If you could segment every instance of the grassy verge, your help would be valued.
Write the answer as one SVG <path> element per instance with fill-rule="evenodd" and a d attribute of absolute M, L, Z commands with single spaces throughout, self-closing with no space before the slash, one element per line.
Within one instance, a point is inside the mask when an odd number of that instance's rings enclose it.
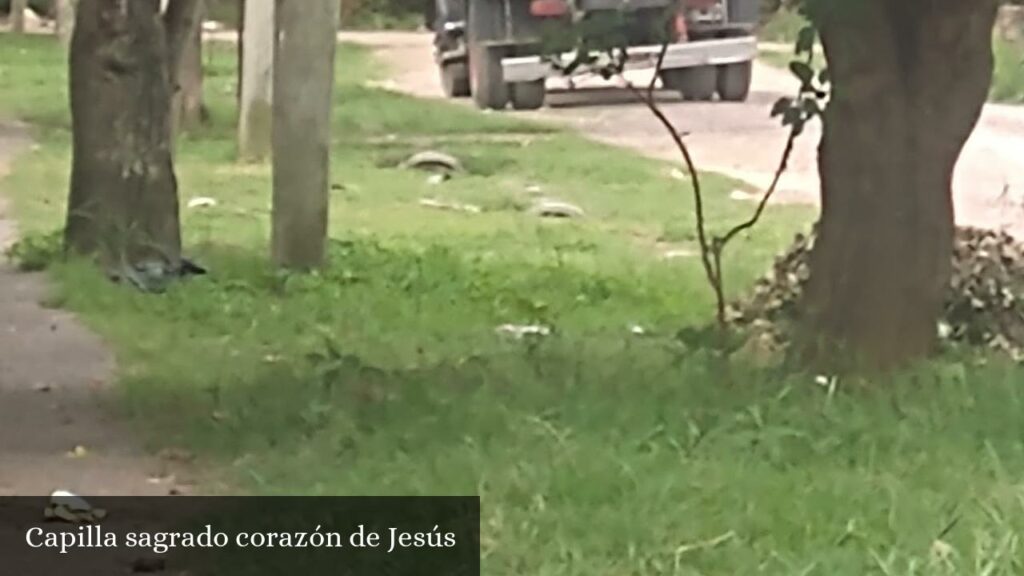
<path fill-rule="evenodd" d="M 695 259 L 661 260 L 661 249 L 692 250 L 690 199 L 664 165 L 506 115 L 486 115 L 443 103 L 420 101 L 364 86 L 375 68 L 367 54 L 347 46 L 340 51 L 330 266 L 315 277 L 280 276 L 266 262 L 269 171 L 233 164 L 231 53 L 214 53 L 208 83 L 214 123 L 182 144 L 179 161 L 183 198 L 213 197 L 217 207 L 183 211 L 188 251 L 214 273 L 154 297 L 111 285 L 80 262 L 51 268 L 62 289 L 59 303 L 78 312 L 115 346 L 121 364 L 121 406 L 156 445 L 178 445 L 197 452 L 245 491 L 274 494 L 481 494 L 485 573 L 554 575 L 637 574 L 1018 574 L 1023 566 L 1017 535 L 1024 526 L 1024 429 L 1021 372 L 1005 366 L 967 367 L 951 362 L 861 388 L 842 382 L 836 394 L 815 385 L 812 377 L 722 362 L 704 349 L 674 339 L 677 329 L 706 322 L 711 306 Z M 40 146 L 2 184 L 28 231 L 51 231 L 61 220 L 69 153 L 62 59 L 46 38 L 0 42 L 0 114 L 34 121 Z M 794 209 L 772 211 L 763 226 L 735 246 L 729 270 L 733 289 L 747 285 L 809 215 Z M 439 186 L 392 166 L 408 152 L 430 146 L 462 156 L 470 173 Z M 520 210 L 536 187 L 584 207 L 588 218 L 562 222 L 540 221 Z M 709 175 L 709 205 L 715 223 L 750 209 L 729 199 L 732 182 Z M 556 329 L 541 341 L 514 341 L 494 334 L 499 323 L 536 323 Z M 425 195 L 480 205 L 481 215 L 437 211 L 418 205 Z"/>
<path fill-rule="evenodd" d="M 1024 103 L 1024 42 L 997 39 L 994 44 L 994 51 L 996 62 L 991 97 L 994 101 L 1010 103 Z"/>

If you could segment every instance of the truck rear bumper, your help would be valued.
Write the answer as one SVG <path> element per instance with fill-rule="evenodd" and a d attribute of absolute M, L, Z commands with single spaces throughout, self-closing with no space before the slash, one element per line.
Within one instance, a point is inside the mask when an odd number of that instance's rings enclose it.
<path fill-rule="evenodd" d="M 756 37 L 745 37 L 697 41 L 670 45 L 667 50 L 661 69 L 672 69 L 711 65 L 724 65 L 751 61 L 757 57 L 757 46 Z M 559 66 L 540 56 L 504 57 L 502 64 L 505 81 L 511 83 L 536 81 L 561 74 Z M 649 68 L 655 67 L 662 49 L 660 45 L 652 46 L 630 47 L 628 51 L 627 70 Z M 567 53 L 557 57 L 563 67 L 573 61 L 575 54 Z M 585 69 L 578 69 L 578 73 L 594 71 L 595 65 Z"/>

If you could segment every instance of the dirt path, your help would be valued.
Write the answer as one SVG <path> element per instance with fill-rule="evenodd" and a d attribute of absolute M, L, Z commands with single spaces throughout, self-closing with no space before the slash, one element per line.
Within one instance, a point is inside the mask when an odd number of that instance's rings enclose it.
<path fill-rule="evenodd" d="M 0 495 L 47 495 L 58 488 L 85 495 L 165 495 L 172 486 L 163 462 L 145 456 L 134 442 L 135 436 L 111 416 L 102 404 L 105 385 L 110 382 L 113 366 L 112 358 L 99 339 L 81 326 L 71 314 L 41 306 L 48 292 L 44 275 L 16 273 L 6 261 L 0 263 Z M 0 124 L 0 177 L 4 176 L 12 160 L 31 145 L 25 128 L 9 124 Z M 0 196 L 0 253 L 15 239 L 15 227 Z M 85 452 L 74 453 L 79 445 Z"/>
<path fill-rule="evenodd" d="M 751 98 L 745 103 L 686 103 L 674 94 L 662 94 L 663 109 L 684 133 L 699 166 L 732 176 L 762 190 L 769 185 L 788 135 L 768 114 L 771 104 L 781 96 L 794 94 L 796 85 L 786 72 L 764 65 L 757 65 Z M 1024 237 L 1024 125 L 1024 107 L 989 105 L 963 154 L 955 176 L 954 190 L 958 217 L 960 224 L 1005 229 Z M 594 139 L 631 148 L 654 157 L 677 160 L 677 153 L 664 131 L 647 110 L 631 101 L 623 90 L 612 89 L 613 84 L 598 80 L 582 83 L 588 89 L 554 94 L 547 109 L 525 115 L 563 123 Z M 433 64 L 430 35 L 419 33 L 343 33 L 343 40 L 374 47 L 393 71 L 387 86 L 423 97 L 442 97 Z M 821 133 L 816 124 L 800 139 L 789 168 L 780 185 L 779 201 L 817 203 L 818 181 L 815 150 Z"/>

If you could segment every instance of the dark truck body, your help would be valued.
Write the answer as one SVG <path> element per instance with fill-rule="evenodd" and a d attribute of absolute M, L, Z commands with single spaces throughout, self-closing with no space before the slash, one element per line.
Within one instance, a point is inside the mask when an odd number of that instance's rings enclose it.
<path fill-rule="evenodd" d="M 435 32 L 436 57 L 445 91 L 451 97 L 472 96 L 480 108 L 503 109 L 510 103 L 517 109 L 534 109 L 543 105 L 546 79 L 551 76 L 582 74 L 593 71 L 598 64 L 578 65 L 578 45 L 600 46 L 598 34 L 615 37 L 614 46 L 626 46 L 628 68 L 654 68 L 664 43 L 669 43 L 660 71 L 663 87 L 680 91 L 687 100 L 710 100 L 717 94 L 723 100 L 745 100 L 749 92 L 752 62 L 757 52 L 754 30 L 759 18 L 759 0 L 435 0 L 435 13 L 428 17 Z M 593 50 L 595 56 L 604 56 L 604 46 Z M 556 49 L 561 42 L 566 42 L 565 51 Z"/>

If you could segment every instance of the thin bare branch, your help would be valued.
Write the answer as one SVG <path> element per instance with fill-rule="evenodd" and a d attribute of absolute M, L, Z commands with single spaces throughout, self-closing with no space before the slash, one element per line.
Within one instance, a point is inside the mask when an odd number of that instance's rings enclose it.
<path fill-rule="evenodd" d="M 761 199 L 754 213 L 751 218 L 728 231 L 721 239 L 722 249 L 737 235 L 753 227 L 757 224 L 766 208 L 769 201 L 775 193 L 782 176 L 788 167 L 788 163 L 795 145 L 795 142 L 799 134 L 797 130 L 793 129 L 790 133 L 781 159 L 776 171 L 772 182 L 769 188 Z"/>
<path fill-rule="evenodd" d="M 727 324 L 722 258 L 725 248 L 738 235 L 754 227 L 760 220 L 776 190 L 783 174 L 788 167 L 789 161 L 802 126 L 794 125 L 791 130 L 781 159 L 770 186 L 759 202 L 755 211 L 749 219 L 733 227 L 723 236 L 713 236 L 708 235 L 700 177 L 688 147 L 674 124 L 657 104 L 654 93 L 657 80 L 662 72 L 669 42 L 664 42 L 661 48 L 652 78 L 644 92 L 624 77 L 624 62 L 619 66 L 618 73 L 633 96 L 645 105 L 668 132 L 682 157 L 690 177 L 694 200 L 696 229 L 703 267 L 716 299 L 716 314 L 719 325 L 724 328 Z"/>
<path fill-rule="evenodd" d="M 720 283 L 717 271 L 711 256 L 711 246 L 706 229 L 703 196 L 699 175 L 695 163 L 689 150 L 675 126 L 656 103 L 652 93 L 646 94 L 626 79 L 626 86 L 635 97 L 645 104 L 652 113 L 669 133 L 681 155 L 687 168 L 691 181 L 695 210 L 696 226 L 702 261 L 707 278 L 719 297 Z M 724 322 L 725 316 L 724 298 L 718 297 L 718 317 L 720 322 Z"/>

